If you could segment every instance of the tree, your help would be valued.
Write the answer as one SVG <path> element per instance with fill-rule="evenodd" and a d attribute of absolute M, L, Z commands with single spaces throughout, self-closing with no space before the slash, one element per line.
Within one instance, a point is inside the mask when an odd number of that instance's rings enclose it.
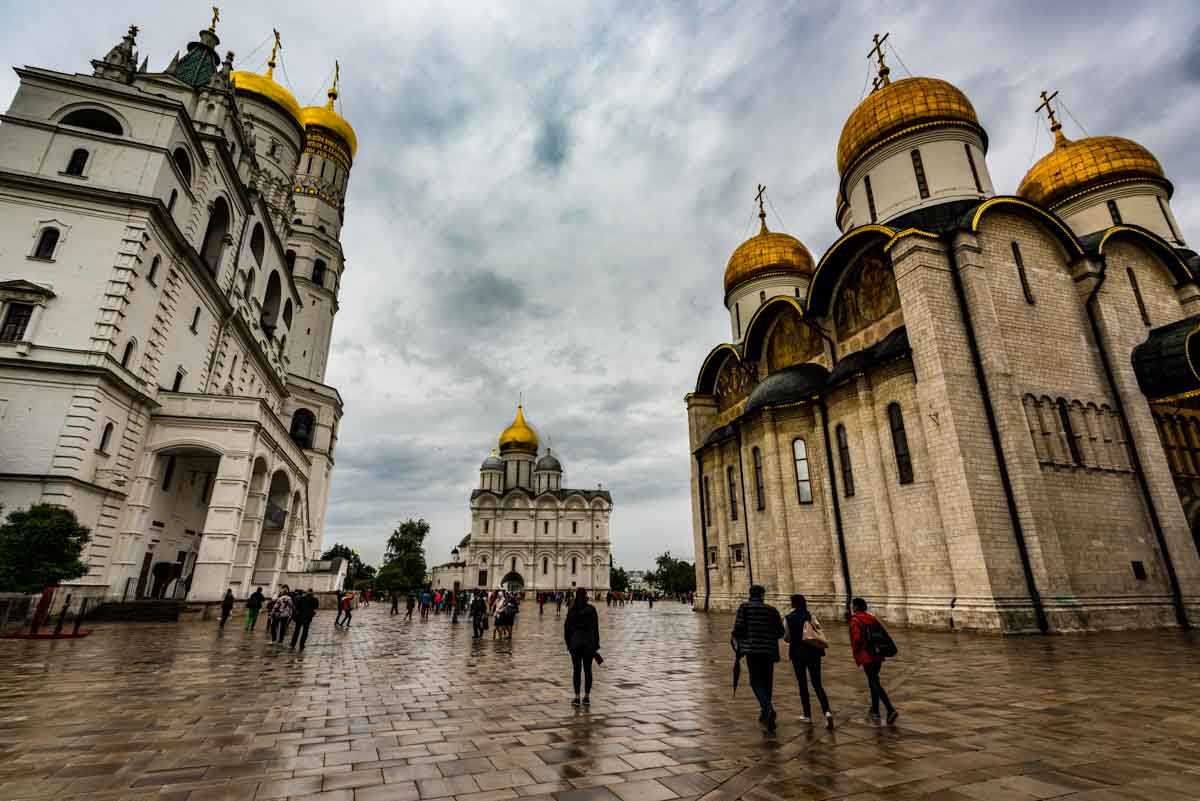
<path fill-rule="evenodd" d="M 657 570 L 652 573 L 653 582 L 664 594 L 671 595 L 688 592 L 694 592 L 696 587 L 695 571 L 693 563 L 675 559 L 668 551 L 656 558 Z"/>
<path fill-rule="evenodd" d="M 388 539 L 384 560 L 384 570 L 391 568 L 388 576 L 395 576 L 400 588 L 409 589 L 421 586 L 424 582 L 426 570 L 426 564 L 424 552 L 424 541 L 430 531 L 430 524 L 422 518 L 417 520 L 409 519 L 401 523 Z"/>
<path fill-rule="evenodd" d="M 370 575 L 374 576 L 374 569 L 363 563 L 357 551 L 343 544 L 337 543 L 325 551 L 321 556 L 322 560 L 341 558 L 347 561 L 348 565 L 346 580 L 346 586 L 351 587 L 356 579 L 363 577 L 365 571 L 369 571 Z"/>
<path fill-rule="evenodd" d="M 610 567 L 610 587 L 613 592 L 624 592 L 628 590 L 629 586 L 629 577 L 626 571 L 623 567 L 615 568 Z"/>
<path fill-rule="evenodd" d="M 36 503 L 27 510 L 15 510 L 9 514 L 6 522 L 0 526 L 0 591 L 32 593 L 41 591 L 45 587 L 86 575 L 89 566 L 80 558 L 90 536 L 90 530 L 80 525 L 73 511 L 66 508 Z"/>

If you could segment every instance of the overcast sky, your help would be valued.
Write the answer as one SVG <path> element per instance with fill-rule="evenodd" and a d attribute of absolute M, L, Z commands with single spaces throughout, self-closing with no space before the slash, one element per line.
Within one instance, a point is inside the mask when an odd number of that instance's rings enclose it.
<path fill-rule="evenodd" d="M 335 58 L 342 63 L 342 111 L 358 132 L 359 148 L 350 183 L 343 240 L 347 262 L 327 379 L 346 400 L 324 543 L 345 542 L 374 562 L 397 521 L 418 515 L 431 521 L 430 562 L 440 562 L 469 528 L 468 498 L 478 470 L 524 392 L 529 420 L 562 457 L 570 487 L 609 487 L 614 497 L 612 539 L 617 564 L 644 569 L 663 550 L 692 559 L 685 396 L 704 355 L 729 335 L 721 278 L 730 252 L 752 231 L 754 185 L 765 182 L 773 208 L 769 224 L 799 237 L 817 257 L 835 240 L 836 144 L 841 126 L 866 89 L 871 33 L 891 31 L 893 78 L 926 74 L 950 80 L 969 95 L 990 138 L 988 165 L 999 192 L 1010 193 L 1051 140 L 1033 113 L 1041 88 L 1060 89 L 1067 136 L 1111 134 L 1135 138 L 1157 155 L 1178 190 L 1172 204 L 1187 236 L 1200 220 L 1200 165 L 1192 145 L 1200 119 L 1200 3 L 1123 3 L 647 2 L 265 2 L 224 4 L 218 34 L 246 68 L 263 70 L 272 25 L 283 32 L 285 70 L 276 73 L 303 104 L 320 102 Z M 175 2 L 4 2 L 0 47 L 5 62 L 84 72 L 133 24 L 141 26 L 138 49 L 157 71 L 209 21 L 209 4 Z M 0 102 L 6 105 L 17 84 L 11 71 L 0 75 Z"/>

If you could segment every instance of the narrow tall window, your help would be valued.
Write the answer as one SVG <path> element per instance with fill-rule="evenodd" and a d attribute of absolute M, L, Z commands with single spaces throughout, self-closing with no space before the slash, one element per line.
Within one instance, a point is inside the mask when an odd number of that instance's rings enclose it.
<path fill-rule="evenodd" d="M 868 205 L 870 220 L 872 223 L 876 222 L 877 217 L 874 197 L 869 175 L 864 178 L 864 184 Z"/>
<path fill-rule="evenodd" d="M 730 519 L 734 521 L 738 520 L 738 511 L 736 489 L 736 479 L 733 467 L 727 467 L 728 498 L 728 503 L 730 515 Z"/>
<path fill-rule="evenodd" d="M 285 260 L 288 272 L 290 274 L 294 272 L 296 257 L 296 253 L 292 249 L 285 252 Z"/>
<path fill-rule="evenodd" d="M 840 459 L 844 493 L 845 497 L 854 497 L 855 491 L 850 452 L 847 433 L 844 425 L 838 424 L 835 433 Z"/>
<path fill-rule="evenodd" d="M 486 520 L 484 522 L 483 531 L 485 534 L 489 533 L 489 525 L 490 521 Z"/>
<path fill-rule="evenodd" d="M 513 521 L 512 530 L 514 535 L 518 533 L 518 521 Z"/>
<path fill-rule="evenodd" d="M 1068 402 L 1063 398 L 1059 398 L 1056 403 L 1061 426 L 1072 461 L 1075 465 L 1082 466 L 1083 460 L 1079 442 L 1072 422 Z"/>
<path fill-rule="evenodd" d="M 576 521 L 572 521 L 572 534 L 576 534 L 577 532 L 578 522 Z"/>
<path fill-rule="evenodd" d="M 511 562 L 511 571 L 515 572 L 517 568 L 517 559 L 516 557 L 512 557 Z"/>
<path fill-rule="evenodd" d="M 548 535 L 548 531 L 549 525 L 548 521 L 544 521 L 543 526 L 543 533 Z"/>
<path fill-rule="evenodd" d="M 888 406 L 889 425 L 891 430 L 899 483 L 904 484 L 912 483 L 914 479 L 912 462 L 901 409 L 898 403 L 894 402 Z"/>
<path fill-rule="evenodd" d="M 61 234 L 57 228 L 49 227 L 43 230 L 38 240 L 34 255 L 35 258 L 47 260 L 52 259 Z"/>
<path fill-rule="evenodd" d="M 65 170 L 65 174 L 72 176 L 82 176 L 88 159 L 88 151 L 81 148 L 73 151 Z"/>
<path fill-rule="evenodd" d="M 178 197 L 178 191 L 172 188 L 167 204 L 167 209 L 168 213 L 172 212 Z"/>
<path fill-rule="evenodd" d="M 184 378 L 184 374 L 182 370 L 178 370 L 176 374 L 173 382 L 171 391 L 176 392 L 180 392 Z"/>
<path fill-rule="evenodd" d="M 193 333 L 197 333 L 201 312 L 201 308 L 197 307 L 194 311 L 193 318 L 190 327 Z"/>
<path fill-rule="evenodd" d="M 760 290 L 760 306 L 765 304 L 766 300 L 766 294 L 765 290 Z"/>
<path fill-rule="evenodd" d="M 1180 242 L 1180 238 L 1174 226 L 1174 224 L 1165 204 L 1161 196 L 1156 195 L 1156 199 L 1161 212 L 1172 238 Z"/>
<path fill-rule="evenodd" d="M 809 504 L 813 502 L 813 498 L 806 444 L 803 439 L 795 439 L 793 445 L 796 483 L 799 503 L 804 504 Z"/>
<path fill-rule="evenodd" d="M 155 256 L 152 261 L 147 276 L 147 280 L 151 285 L 156 285 L 156 281 L 157 273 L 161 263 L 161 256 Z"/>
<path fill-rule="evenodd" d="M 170 454 L 167 459 L 164 470 L 162 489 L 165 492 L 169 491 L 170 489 L 176 462 L 176 457 Z"/>
<path fill-rule="evenodd" d="M 969 167 L 972 174 L 976 190 L 981 193 L 984 192 L 971 148 L 969 144 L 964 144 L 965 151 Z"/>
<path fill-rule="evenodd" d="M 1151 320 L 1144 302 L 1136 276 L 1132 268 L 1127 268 L 1127 276 L 1136 301 L 1137 306 L 1144 325 L 1151 326 Z"/>
<path fill-rule="evenodd" d="M 106 424 L 103 430 L 98 449 L 101 453 L 108 453 L 108 448 L 114 429 L 114 424 L 110 422 Z"/>
<path fill-rule="evenodd" d="M 919 149 L 913 149 L 910 153 L 916 180 L 921 199 L 929 198 L 930 194 L 921 155 Z"/>
<path fill-rule="evenodd" d="M 1035 301 L 1028 278 L 1021 251 L 1017 242 L 1013 241 L 1011 246 L 1020 281 L 1025 298 L 1028 304 L 1033 305 Z"/>
<path fill-rule="evenodd" d="M 120 363 L 122 368 L 128 369 L 132 360 L 135 348 L 135 342 L 131 339 L 127 343 L 124 349 Z"/>
<path fill-rule="evenodd" d="M 763 465 L 761 452 L 759 448 L 755 447 L 752 452 L 753 463 L 754 467 L 756 492 L 756 503 L 757 509 L 761 511 L 765 509 L 765 494 L 763 472 Z"/>
<path fill-rule="evenodd" d="M 34 305 L 11 302 L 7 304 L 7 309 L 2 326 L 0 326 L 0 342 L 19 342 L 24 338 L 29 323 L 32 317 Z"/>
<path fill-rule="evenodd" d="M 741 337 L 742 327 L 740 316 L 740 304 L 735 304 L 735 318 L 737 333 L 737 337 L 740 341 Z"/>
<path fill-rule="evenodd" d="M 705 525 L 711 525 L 712 521 L 712 497 L 711 493 L 710 478 L 705 476 L 703 480 L 703 505 L 704 521 Z"/>
<path fill-rule="evenodd" d="M 543 575 L 548 575 L 548 557 L 543 557 L 542 565 L 543 569 Z"/>
<path fill-rule="evenodd" d="M 312 282 L 323 287 L 325 283 L 326 264 L 322 259 L 315 259 L 312 275 Z"/>
<path fill-rule="evenodd" d="M 1120 225 L 1123 223 L 1121 216 L 1116 200 L 1110 198 L 1106 203 L 1109 214 L 1114 225 Z"/>

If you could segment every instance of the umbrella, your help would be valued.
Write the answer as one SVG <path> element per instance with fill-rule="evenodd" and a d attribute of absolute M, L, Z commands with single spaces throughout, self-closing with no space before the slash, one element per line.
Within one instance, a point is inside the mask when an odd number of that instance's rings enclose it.
<path fill-rule="evenodd" d="M 741 654 L 737 640 L 731 637 L 730 644 L 735 654 L 735 660 L 733 668 L 733 677 L 732 681 L 733 687 L 733 695 L 736 696 L 736 690 L 740 681 L 741 671 Z"/>

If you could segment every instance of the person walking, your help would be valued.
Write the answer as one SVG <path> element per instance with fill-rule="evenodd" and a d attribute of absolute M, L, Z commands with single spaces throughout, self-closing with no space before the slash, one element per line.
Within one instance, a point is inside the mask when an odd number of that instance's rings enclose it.
<path fill-rule="evenodd" d="M 310 588 L 305 592 L 297 597 L 295 601 L 295 610 L 293 616 L 295 623 L 289 648 L 296 648 L 298 641 L 300 651 L 304 650 L 310 626 L 319 606 L 319 600 Z"/>
<path fill-rule="evenodd" d="M 354 593 L 348 593 L 342 598 L 341 607 L 341 621 L 340 626 L 344 628 L 349 628 L 352 616 L 352 612 L 354 608 Z"/>
<path fill-rule="evenodd" d="M 481 639 L 486 628 L 486 621 L 488 612 L 486 601 L 482 593 L 476 592 L 473 597 L 469 609 L 473 627 L 473 639 Z"/>
<path fill-rule="evenodd" d="M 407 595 L 406 602 L 406 613 L 404 619 L 406 621 L 411 621 L 413 618 L 413 614 L 416 604 L 416 596 L 411 592 Z"/>
<path fill-rule="evenodd" d="M 261 609 L 265 602 L 265 598 L 261 587 L 257 587 L 255 591 L 246 601 L 247 615 L 246 619 L 245 630 L 252 631 L 254 628 Z"/>
<path fill-rule="evenodd" d="M 898 717 L 898 713 L 881 684 L 880 677 L 881 668 L 886 658 L 896 655 L 896 648 L 890 636 L 880 622 L 867 611 L 867 602 L 861 598 L 853 598 L 852 603 L 853 614 L 849 623 L 852 652 L 856 663 L 864 669 L 871 697 L 870 717 L 875 720 L 880 719 L 879 706 L 881 701 L 887 712 L 887 724 L 893 724 Z"/>
<path fill-rule="evenodd" d="M 561 591 L 555 594 L 556 610 L 556 617 L 561 616 L 561 610 L 563 605 L 564 595 Z"/>
<path fill-rule="evenodd" d="M 792 610 L 785 618 L 787 632 L 785 638 L 789 645 L 788 651 L 798 685 L 803 710 L 801 722 L 810 722 L 812 718 L 808 684 L 810 679 L 824 717 L 826 728 L 833 730 L 834 720 L 821 678 L 821 663 L 827 644 L 819 622 L 807 607 L 806 598 L 800 594 L 795 594 L 790 597 Z"/>
<path fill-rule="evenodd" d="M 741 604 L 737 612 L 732 634 L 737 654 L 745 657 L 749 674 L 750 685 L 759 703 L 761 711 L 759 721 L 765 723 L 768 733 L 776 730 L 776 712 L 772 704 L 774 664 L 779 661 L 779 640 L 785 633 L 782 619 L 778 610 L 764 602 L 765 588 L 760 585 L 753 585 L 749 592 L 749 600 Z"/>
<path fill-rule="evenodd" d="M 227 589 L 221 603 L 221 610 L 219 627 L 223 629 L 230 616 L 235 604 L 235 599 L 231 589 Z"/>
<path fill-rule="evenodd" d="M 399 595 L 397 591 L 393 589 L 390 595 L 391 605 L 389 615 L 397 615 L 399 612 Z"/>
<path fill-rule="evenodd" d="M 271 634 L 273 642 L 282 643 L 286 634 L 289 623 L 294 611 L 294 602 L 287 585 L 282 585 L 274 600 L 271 610 Z"/>
<path fill-rule="evenodd" d="M 600 646 L 598 616 L 595 608 L 589 603 L 587 591 L 576 591 L 575 600 L 568 612 L 564 625 L 564 639 L 572 661 L 574 696 L 572 706 L 590 706 L 590 695 L 593 683 L 593 662 L 597 659 Z M 581 701 L 581 672 L 583 681 L 583 696 Z"/>

